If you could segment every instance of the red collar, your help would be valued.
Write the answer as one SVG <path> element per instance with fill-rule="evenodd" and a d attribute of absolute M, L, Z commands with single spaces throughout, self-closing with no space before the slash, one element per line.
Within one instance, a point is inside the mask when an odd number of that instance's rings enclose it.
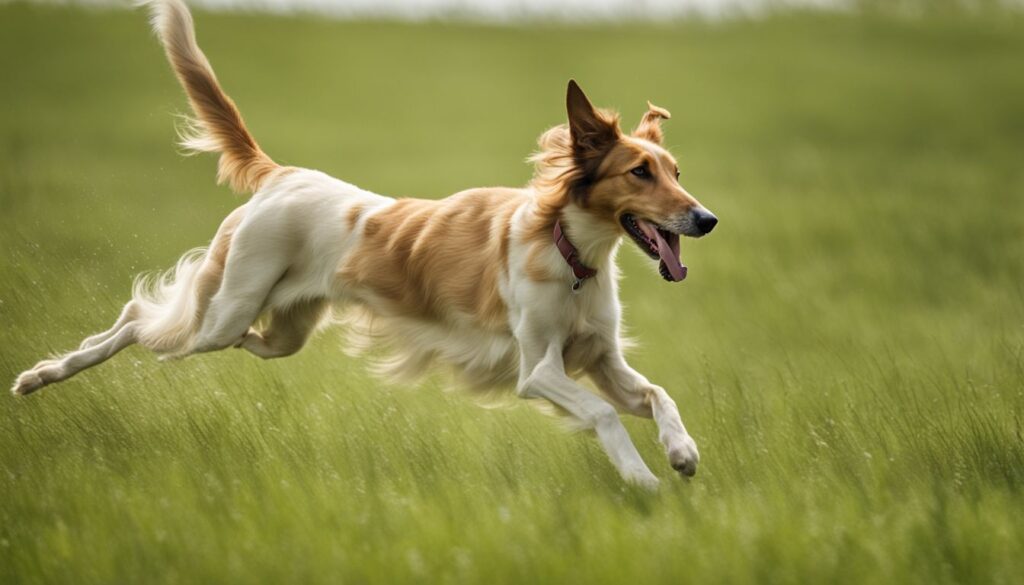
<path fill-rule="evenodd" d="M 597 274 L 597 270 L 586 266 L 579 258 L 579 254 L 576 248 L 569 240 L 563 231 L 559 221 L 555 222 L 553 233 L 554 242 L 558 250 L 572 270 L 575 279 L 572 285 L 572 289 L 574 292 L 578 291 L 586 279 L 593 277 Z"/>

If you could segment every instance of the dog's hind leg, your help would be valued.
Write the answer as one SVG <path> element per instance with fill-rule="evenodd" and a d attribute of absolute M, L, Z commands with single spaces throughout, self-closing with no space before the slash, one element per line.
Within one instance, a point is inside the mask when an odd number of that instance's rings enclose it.
<path fill-rule="evenodd" d="M 152 291 L 137 283 L 133 299 L 124 306 L 118 319 L 108 330 L 86 338 L 80 345 L 78 350 L 53 359 L 43 360 L 19 376 L 12 389 L 13 393 L 22 395 L 31 393 L 46 385 L 67 379 L 83 370 L 105 361 L 126 347 L 136 343 L 159 353 L 174 351 L 177 346 L 187 340 L 194 322 L 193 313 L 199 303 L 194 302 L 196 294 L 196 276 L 204 274 L 204 266 L 200 265 L 195 253 L 191 252 L 183 257 L 175 268 L 163 276 Z"/>
<path fill-rule="evenodd" d="M 138 305 L 134 300 L 128 302 L 124 307 L 118 319 L 108 330 L 91 336 L 87 338 L 80 344 L 79 349 L 88 349 L 97 345 L 105 341 L 116 334 L 129 323 L 138 318 Z"/>
<path fill-rule="evenodd" d="M 267 295 L 280 274 L 276 274 L 273 281 L 250 283 L 252 287 L 245 290 L 238 290 L 225 294 L 218 293 L 212 301 L 203 321 L 194 345 L 188 353 L 204 353 L 241 345 L 250 328 L 262 311 Z M 265 284 L 265 287 L 257 287 L 256 284 Z"/>
<path fill-rule="evenodd" d="M 46 385 L 61 381 L 71 377 L 83 370 L 105 361 L 123 349 L 137 342 L 137 336 L 134 325 L 130 320 L 106 339 L 88 348 L 72 352 L 56 359 L 42 361 L 33 368 L 21 374 L 16 381 L 11 392 L 21 395 L 29 394 Z"/>
<path fill-rule="evenodd" d="M 284 357 L 294 354 L 303 347 L 321 319 L 327 307 L 327 302 L 323 299 L 313 299 L 299 302 L 287 307 L 273 309 L 269 326 L 263 331 L 250 330 L 242 341 L 240 347 L 264 359 Z"/>
<path fill-rule="evenodd" d="M 214 351 L 241 344 L 250 328 L 264 310 L 269 296 L 275 285 L 286 275 L 291 259 L 287 247 L 280 244 L 286 240 L 286 236 L 252 227 L 248 229 L 242 227 L 236 234 L 226 261 L 221 284 L 204 313 L 193 343 L 188 353 L 201 353 Z"/>

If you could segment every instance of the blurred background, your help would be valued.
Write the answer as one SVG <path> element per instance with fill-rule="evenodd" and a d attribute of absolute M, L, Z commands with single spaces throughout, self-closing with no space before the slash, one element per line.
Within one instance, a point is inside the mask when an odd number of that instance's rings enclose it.
<path fill-rule="evenodd" d="M 532 173 L 525 161 L 542 130 L 564 121 L 565 81 L 575 77 L 597 105 L 618 109 L 628 129 L 651 101 L 672 111 L 665 142 L 680 161 L 683 185 L 721 218 L 712 237 L 682 242 L 690 278 L 673 287 L 630 245 L 619 252 L 633 365 L 673 395 L 702 452 L 701 468 L 692 482 L 673 476 L 649 420 L 626 424 L 663 488 L 653 496 L 624 487 L 591 436 L 571 435 L 523 404 L 484 411 L 437 376 L 414 388 L 384 385 L 340 351 L 338 332 L 325 331 L 297 356 L 269 363 L 230 351 L 163 364 L 137 349 L 27 399 L 4 398 L 0 419 L 0 583 L 362 582 L 974 582 L 1013 583 L 1024 568 L 1024 163 L 1024 9 L 1014 1 L 618 1 L 242 1 L 193 2 L 199 42 L 263 148 L 279 162 L 316 168 L 381 194 L 437 198 L 477 185 L 525 185 Z M 222 218 L 245 200 L 215 185 L 213 157 L 182 158 L 174 145 L 174 116 L 188 107 L 142 12 L 118 2 L 0 2 L 0 373 L 7 381 L 48 354 L 67 350 L 114 320 L 137 273 L 171 266 L 184 250 L 207 243 Z"/>
<path fill-rule="evenodd" d="M 871 12 L 905 17 L 939 13 L 976 15 L 984 12 L 995 14 L 1018 11 L 1024 8 L 1023 0 L 436 0 L 201 0 L 192 4 L 213 10 L 270 12 L 283 14 L 312 13 L 338 18 L 362 18 L 375 17 L 394 20 L 418 20 L 431 19 L 502 22 L 508 24 L 549 21 L 572 24 L 600 21 L 628 21 L 651 22 L 668 19 L 693 18 L 729 18 L 758 16 L 785 11 L 812 9 L 846 13 Z M 100 6 L 126 6 L 121 0 L 70 0 L 70 4 Z M 49 3 L 68 4 L 68 0 L 41 0 Z"/>

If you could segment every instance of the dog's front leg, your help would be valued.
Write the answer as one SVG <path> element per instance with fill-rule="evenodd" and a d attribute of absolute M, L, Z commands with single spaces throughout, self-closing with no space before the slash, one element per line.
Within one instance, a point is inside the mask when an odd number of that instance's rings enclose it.
<path fill-rule="evenodd" d="M 643 461 L 612 405 L 577 383 L 566 374 L 562 356 L 563 343 L 528 342 L 521 349 L 521 362 L 520 377 L 517 391 L 520 397 L 545 399 L 562 408 L 580 421 L 586 427 L 595 431 L 604 449 L 622 477 L 628 482 L 652 489 L 657 487 L 658 481 Z"/>
<path fill-rule="evenodd" d="M 652 384 L 641 374 L 629 366 L 619 351 L 611 351 L 592 367 L 588 369 L 588 374 L 602 392 L 631 414 L 655 419 L 659 431 L 659 439 L 665 447 L 671 466 L 685 476 L 693 476 L 696 472 L 699 456 L 696 444 L 683 425 L 676 403 L 662 387 Z"/>

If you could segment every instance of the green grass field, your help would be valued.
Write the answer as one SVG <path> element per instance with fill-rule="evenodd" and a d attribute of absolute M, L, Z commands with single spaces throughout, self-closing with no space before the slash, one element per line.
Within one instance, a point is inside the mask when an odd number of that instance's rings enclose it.
<path fill-rule="evenodd" d="M 675 397 L 702 454 L 695 479 L 678 479 L 666 463 L 652 422 L 630 419 L 626 425 L 663 486 L 653 496 L 624 486 L 591 436 L 567 433 L 525 404 L 486 411 L 434 379 L 415 389 L 382 385 L 341 352 L 338 333 L 327 331 L 296 357 L 266 363 L 233 350 L 162 364 L 137 347 L 73 379 L 27 398 L 5 397 L 0 412 L 0 583 L 671 583 L 1020 582 L 1024 569 L 1024 25 L 1020 18 L 779 15 L 762 21 L 577 29 L 385 24 L 197 13 L 200 42 L 264 148 L 281 162 L 317 168 L 383 194 L 440 197 L 471 186 L 526 183 L 532 171 L 523 161 L 541 130 L 562 121 L 565 80 L 576 76 L 597 104 L 619 108 L 631 126 L 651 100 L 672 110 L 667 143 L 680 158 L 684 185 L 722 218 L 713 237 L 682 243 L 691 278 L 671 286 L 631 247 L 620 253 L 628 325 L 640 344 L 631 361 Z M 242 200 L 214 184 L 214 159 L 178 156 L 171 117 L 187 106 L 141 13 L 1 5 L 0 18 L 0 377 L 7 382 L 48 353 L 67 350 L 114 319 L 137 272 L 168 267 L 186 249 L 206 243 L 222 217 Z"/>

